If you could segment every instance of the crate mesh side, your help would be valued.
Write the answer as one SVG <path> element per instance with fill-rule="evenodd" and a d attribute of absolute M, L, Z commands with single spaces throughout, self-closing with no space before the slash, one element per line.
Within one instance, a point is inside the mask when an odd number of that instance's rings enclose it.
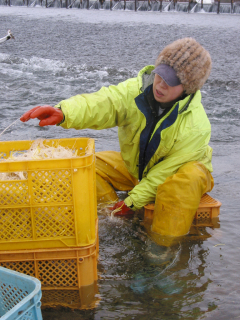
<path fill-rule="evenodd" d="M 43 287 L 70 287 L 68 286 L 78 287 L 77 266 L 77 259 L 62 259 L 58 260 L 45 260 L 37 261 L 37 272 L 35 276 L 35 271 L 34 262 L 32 261 L 5 262 L 0 262 L 0 266 L 16 271 L 21 272 L 28 275 L 36 277 L 41 281 Z"/>
<path fill-rule="evenodd" d="M 35 271 L 34 262 L 32 261 L 25 261 L 7 262 L 1 262 L 0 260 L 0 266 L 10 269 L 14 271 L 16 271 L 27 275 L 35 277 Z"/>
<path fill-rule="evenodd" d="M 37 238 L 47 238 L 51 237 L 52 238 L 68 236 L 75 236 L 75 226 L 73 210 L 73 206 L 62 206 L 60 207 L 55 206 L 51 207 L 42 207 L 34 208 L 35 225 L 36 233 Z"/>
<path fill-rule="evenodd" d="M 31 320 L 36 319 L 36 316 L 34 310 L 34 305 L 28 312 L 16 319 L 19 320 Z"/>
<path fill-rule="evenodd" d="M 42 286 L 50 287 L 54 286 L 55 287 L 63 287 L 74 286 L 74 287 L 78 286 L 77 267 L 77 259 L 62 259 L 60 260 L 48 260 L 38 261 L 38 277 L 42 284 Z"/>
<path fill-rule="evenodd" d="M 32 238 L 32 227 L 30 209 L 28 208 L 12 208 L 10 209 L 0 209 L 0 237 L 1 241 L 5 240 L 20 239 L 27 239 Z"/>
<path fill-rule="evenodd" d="M 0 195 L 1 193 L 0 205 L 1 207 L 6 206 L 13 205 L 11 206 L 22 205 L 29 205 L 28 184 L 29 183 L 25 180 L 21 180 L 23 181 L 0 181 Z"/>
<path fill-rule="evenodd" d="M 0 280 L 0 307 L 1 315 L 3 315 L 13 308 L 16 305 L 20 302 L 29 294 L 27 290 L 23 291 L 20 287 L 19 289 L 15 284 L 10 284 L 6 281 L 2 280 Z"/>
<path fill-rule="evenodd" d="M 45 307 L 64 306 L 79 308 L 81 307 L 81 300 L 79 290 L 43 290 L 42 294 L 42 298 L 41 301 L 43 306 Z"/>
<path fill-rule="evenodd" d="M 72 203 L 72 187 L 71 174 L 71 170 L 63 170 L 65 169 L 59 170 L 42 170 L 31 172 L 30 177 L 31 177 L 33 202 L 34 204 L 55 203 Z"/>
<path fill-rule="evenodd" d="M 204 220 L 206 219 L 210 219 L 211 217 L 210 210 L 203 210 L 201 211 L 197 211 L 196 216 L 196 218 L 200 220 L 200 219 Z"/>

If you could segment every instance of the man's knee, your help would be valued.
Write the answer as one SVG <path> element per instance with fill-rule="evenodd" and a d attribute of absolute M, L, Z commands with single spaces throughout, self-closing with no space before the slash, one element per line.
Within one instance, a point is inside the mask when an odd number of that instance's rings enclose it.
<path fill-rule="evenodd" d="M 213 180 L 211 175 L 204 165 L 198 162 L 189 162 L 191 163 L 184 164 L 175 174 L 168 178 L 166 180 L 163 184 L 158 187 L 155 204 L 153 223 L 151 230 L 164 235 L 179 236 L 189 233 L 188 232 L 203 194 L 211 190 L 213 186 Z"/>

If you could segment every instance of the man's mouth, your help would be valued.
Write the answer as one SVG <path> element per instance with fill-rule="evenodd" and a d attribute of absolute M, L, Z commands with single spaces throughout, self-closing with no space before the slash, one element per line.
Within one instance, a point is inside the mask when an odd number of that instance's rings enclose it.
<path fill-rule="evenodd" d="M 162 92 L 156 89 L 156 95 L 159 97 L 163 97 L 164 95 Z"/>

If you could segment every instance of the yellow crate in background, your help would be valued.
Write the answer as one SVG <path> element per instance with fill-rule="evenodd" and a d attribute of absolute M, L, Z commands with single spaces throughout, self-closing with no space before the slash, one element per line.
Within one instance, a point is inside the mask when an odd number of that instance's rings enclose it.
<path fill-rule="evenodd" d="M 204 194 L 200 202 L 199 207 L 197 210 L 195 217 L 196 220 L 212 218 L 218 217 L 218 216 L 220 212 L 221 202 L 213 198 L 207 194 Z"/>
<path fill-rule="evenodd" d="M 201 199 L 200 202 L 199 206 L 196 212 L 195 217 L 193 221 L 193 225 L 202 226 L 212 226 L 212 222 L 214 218 L 217 218 L 220 212 L 221 202 L 213 198 L 207 194 L 204 194 Z M 149 204 L 144 207 L 145 211 L 144 212 L 144 218 L 152 220 L 153 218 L 154 208 L 154 204 Z"/>
<path fill-rule="evenodd" d="M 94 140 L 87 138 L 72 138 L 70 139 L 52 139 L 44 140 L 44 145 L 55 146 L 60 146 L 71 149 L 77 152 L 78 157 L 74 158 L 38 160 L 0 161 L 0 173 L 15 173 L 24 174 L 25 179 L 0 181 L 0 250 L 14 250 L 48 248 L 78 247 L 87 246 L 96 243 L 96 235 L 95 224 L 97 217 L 96 182 L 95 171 L 95 159 Z M 8 142 L 0 142 L 0 158 L 7 159 L 11 152 L 20 152 L 28 150 L 34 141 L 12 141 Z"/>

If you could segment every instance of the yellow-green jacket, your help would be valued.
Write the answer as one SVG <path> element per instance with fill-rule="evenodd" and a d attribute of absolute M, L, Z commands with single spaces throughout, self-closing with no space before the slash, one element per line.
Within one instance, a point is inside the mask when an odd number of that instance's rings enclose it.
<path fill-rule="evenodd" d="M 212 172 L 211 158 L 212 150 L 208 145 L 211 133 L 211 125 L 201 103 L 201 94 L 198 90 L 194 95 L 190 95 L 176 103 L 157 123 L 146 98 L 146 93 L 152 89 L 152 71 L 155 66 L 147 66 L 141 70 L 136 78 L 129 79 L 115 86 L 103 87 L 96 93 L 78 95 L 62 101 L 56 106 L 64 112 L 65 119 L 61 126 L 66 129 L 70 128 L 81 129 L 89 128 L 99 130 L 119 126 L 118 132 L 121 154 L 128 170 L 134 177 L 140 180 L 139 184 L 131 191 L 125 201 L 128 206 L 138 209 L 150 202 L 155 200 L 156 193 L 158 185 L 163 183 L 167 177 L 172 175 L 184 164 L 191 161 L 199 161 L 205 165 L 208 170 Z"/>

